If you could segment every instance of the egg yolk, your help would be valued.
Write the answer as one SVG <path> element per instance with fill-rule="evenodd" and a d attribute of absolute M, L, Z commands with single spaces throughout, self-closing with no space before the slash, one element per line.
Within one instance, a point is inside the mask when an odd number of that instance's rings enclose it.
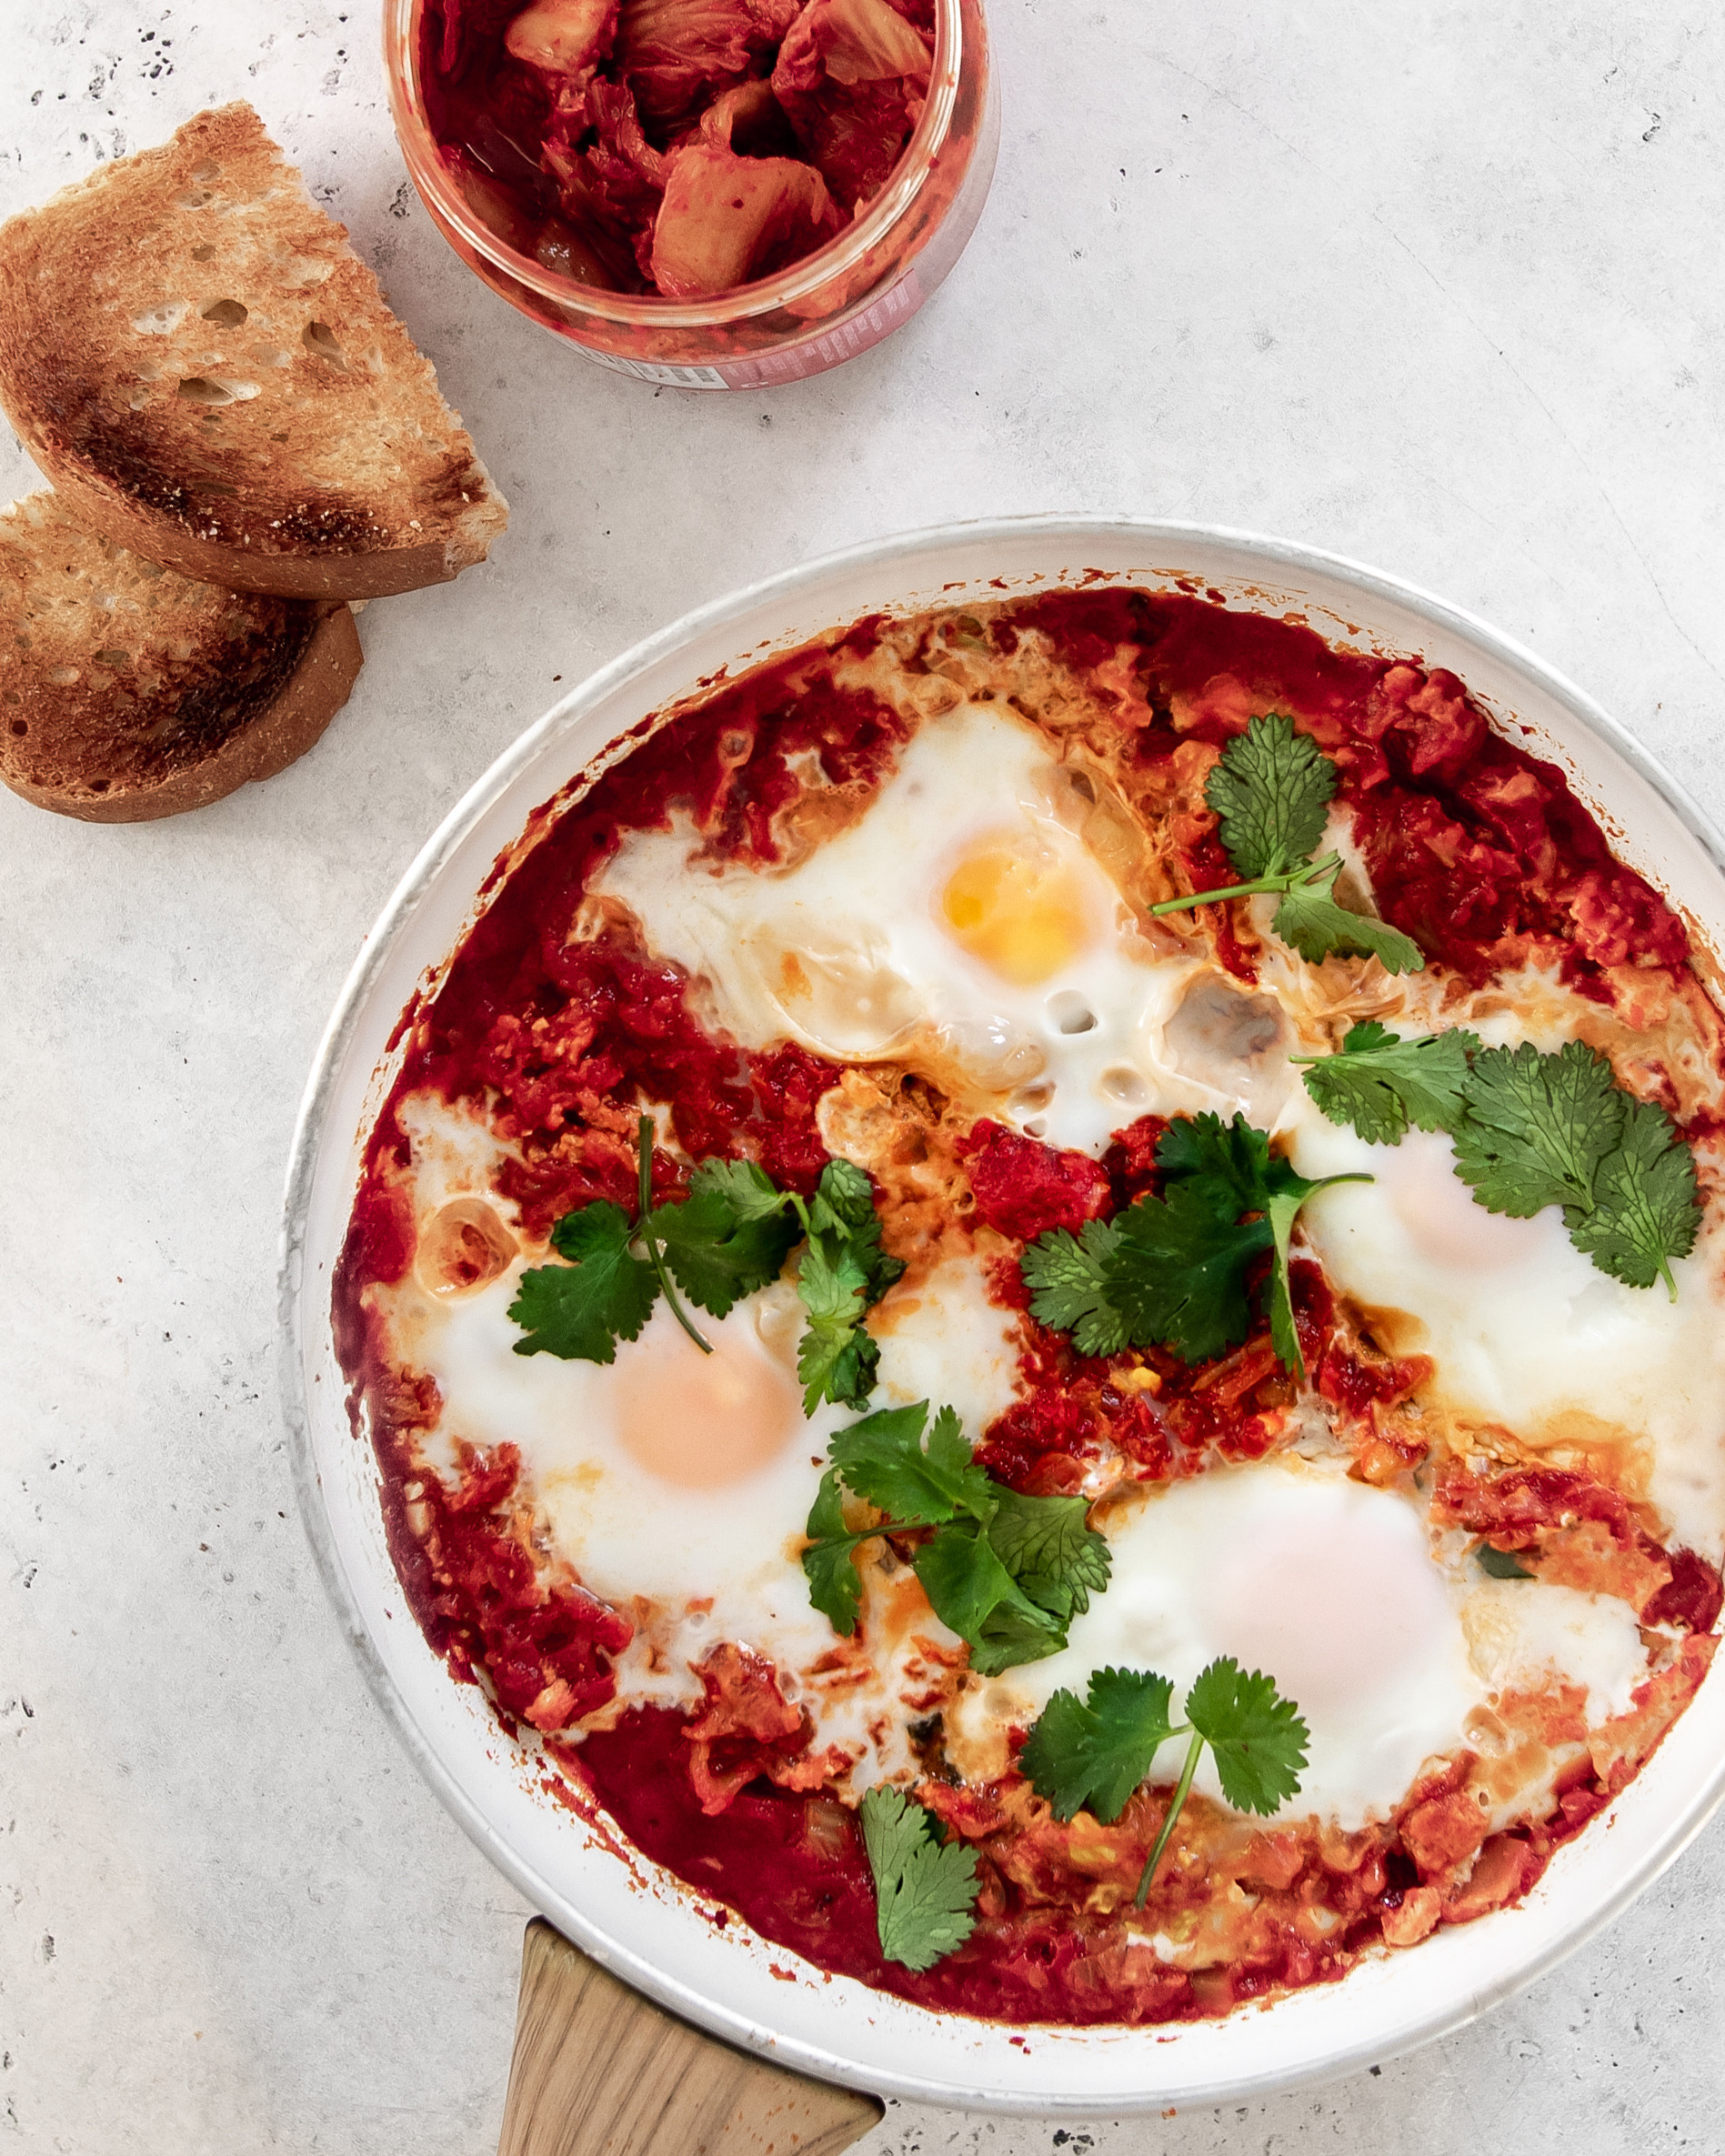
<path fill-rule="evenodd" d="M 1550 1245 L 1552 1212 L 1521 1218 L 1491 1212 L 1481 1207 L 1456 1171 L 1453 1144 L 1446 1135 L 1409 1131 L 1378 1176 L 1388 1188 L 1389 1201 L 1416 1247 L 1432 1264 L 1466 1275 L 1499 1271 L 1536 1261 Z"/>
<path fill-rule="evenodd" d="M 1340 1714 L 1418 1668 L 1450 1621 L 1448 1599 L 1411 1514 L 1389 1509 L 1393 1500 L 1362 1501 L 1325 1522 L 1319 1535 L 1311 1519 L 1258 1521 L 1218 1567 L 1204 1596 L 1215 1638 L 1246 1667 L 1264 1670 L 1311 1716 Z"/>
<path fill-rule="evenodd" d="M 685 1489 L 712 1489 L 744 1480 L 774 1460 L 800 1421 L 800 1399 L 787 1369 L 751 1343 L 721 1334 L 709 1356 L 680 1333 L 669 1341 L 617 1358 L 615 1383 L 617 1434 L 626 1451 L 645 1470 Z"/>
<path fill-rule="evenodd" d="M 1092 938 L 1092 918 L 1087 893 L 1072 866 L 1052 856 L 1027 850 L 1022 843 L 1011 837 L 986 843 L 965 855 L 946 883 L 940 900 L 941 918 L 961 948 L 1015 986 L 1034 986 L 1047 981 L 1084 950 Z"/>

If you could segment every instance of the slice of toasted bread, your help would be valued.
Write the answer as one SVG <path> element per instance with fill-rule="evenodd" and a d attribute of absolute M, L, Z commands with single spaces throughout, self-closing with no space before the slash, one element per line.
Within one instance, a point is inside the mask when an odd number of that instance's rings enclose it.
<path fill-rule="evenodd" d="M 348 598 L 386 595 L 447 579 L 484 557 L 507 513 L 433 375 L 338 226 L 317 208 L 248 104 L 200 114 L 165 145 L 116 162 L 0 227 L 0 403 L 70 512 L 105 537 L 192 577 L 253 591 Z"/>
<path fill-rule="evenodd" d="M 135 821 L 200 807 L 285 767 L 315 742 L 346 697 L 363 660 L 352 614 L 346 604 L 239 593 L 188 579 L 81 530 L 55 495 L 44 491 L 0 510 L 0 780 L 35 805 L 92 821 Z"/>

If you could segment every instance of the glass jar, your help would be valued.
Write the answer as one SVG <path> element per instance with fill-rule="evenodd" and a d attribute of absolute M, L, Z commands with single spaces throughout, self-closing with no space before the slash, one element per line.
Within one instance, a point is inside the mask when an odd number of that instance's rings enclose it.
<path fill-rule="evenodd" d="M 903 155 L 881 191 L 856 221 L 826 245 L 771 276 L 722 294 L 687 301 L 612 291 L 563 276 L 515 246 L 478 216 L 459 186 L 428 124 L 420 75 L 422 0 L 386 0 L 385 64 L 396 130 L 415 186 L 444 237 L 474 272 L 514 306 L 603 366 L 657 384 L 700 389 L 758 389 L 817 375 L 870 347 L 912 316 L 949 272 L 976 226 L 992 178 L 998 138 L 998 104 L 980 0 L 936 0 L 936 38 L 928 95 Z"/>

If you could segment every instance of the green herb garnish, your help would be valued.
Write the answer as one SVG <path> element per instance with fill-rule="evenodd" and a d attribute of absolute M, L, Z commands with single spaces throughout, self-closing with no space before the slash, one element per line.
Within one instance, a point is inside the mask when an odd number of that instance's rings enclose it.
<path fill-rule="evenodd" d="M 691 1171 L 687 1199 L 656 1208 L 646 1215 L 646 1232 L 662 1246 L 666 1261 L 689 1299 L 716 1317 L 722 1317 L 742 1298 L 777 1279 L 800 1231 L 797 1217 L 762 1169 L 752 1162 L 707 1159 Z"/>
<path fill-rule="evenodd" d="M 707 1352 L 712 1352 L 677 1293 L 720 1319 L 743 1298 L 777 1279 L 797 1242 L 806 1240 L 797 1286 L 808 1317 L 797 1355 L 807 1414 L 824 1399 L 861 1408 L 874 1388 L 879 1349 L 861 1323 L 866 1312 L 903 1273 L 903 1263 L 883 1252 L 871 1185 L 865 1172 L 841 1158 L 827 1162 L 811 1200 L 777 1188 L 758 1165 L 709 1158 L 691 1170 L 687 1198 L 654 1207 L 651 1202 L 652 1118 L 643 1114 L 637 1128 L 638 1209 L 634 1224 L 617 1205 L 600 1199 L 563 1216 L 552 1229 L 551 1245 L 567 1263 L 527 1270 L 507 1314 L 525 1332 L 515 1351 L 610 1363 L 618 1341 L 637 1339 L 661 1291 L 687 1333 Z"/>
<path fill-rule="evenodd" d="M 960 1842 L 940 1840 L 933 1815 L 893 1788 L 882 1786 L 868 1790 L 860 1806 L 862 1831 L 877 1891 L 878 1940 L 883 1956 L 917 1972 L 924 1970 L 965 1942 L 974 1930 L 978 1887 L 975 1853 Z"/>
<path fill-rule="evenodd" d="M 1486 1210 L 1525 1218 L 1553 1204 L 1561 1208 L 1572 1241 L 1603 1271 L 1630 1286 L 1646 1289 L 1661 1277 L 1675 1298 L 1670 1261 L 1692 1249 L 1701 1218 L 1693 1158 L 1663 1109 L 1635 1098 L 1617 1084 L 1608 1059 L 1576 1041 L 1549 1055 L 1531 1046 L 1487 1048 L 1465 1029 L 1403 1040 L 1372 1020 L 1352 1027 L 1337 1055 L 1311 1061 L 1304 1081 L 1321 1111 L 1332 1121 L 1348 1123 L 1370 1142 L 1398 1143 L 1410 1125 L 1448 1133 L 1454 1141 L 1459 1173 Z"/>
<path fill-rule="evenodd" d="M 1091 1676 L 1086 1700 L 1064 1688 L 1053 1694 L 1019 1753 L 1018 1766 L 1062 1821 L 1086 1808 L 1104 1825 L 1115 1821 L 1148 1775 L 1163 1743 L 1182 1734 L 1190 1738 L 1178 1780 L 1139 1880 L 1135 1901 L 1141 1909 L 1188 1796 L 1204 1746 L 1209 1745 L 1227 1800 L 1237 1809 L 1268 1817 L 1299 1791 L 1310 1732 L 1293 1702 L 1280 1696 L 1272 1680 L 1259 1672 L 1245 1673 L 1232 1658 L 1220 1658 L 1198 1675 L 1186 1698 L 1187 1720 L 1176 1726 L 1170 1720 L 1171 1680 L 1156 1673 L 1107 1668 Z"/>
<path fill-rule="evenodd" d="M 1629 1095 L 1617 1086 L 1609 1060 L 1576 1041 L 1552 1056 L 1531 1047 L 1484 1049 L 1472 1058 L 1463 1117 L 1454 1133 L 1458 1171 L 1487 1210 L 1526 1218 L 1554 1203 L 1561 1207 L 1572 1240 L 1604 1271 L 1629 1285 L 1645 1288 L 1662 1277 L 1673 1299 L 1677 1291 L 1669 1261 L 1692 1249 L 1700 1218 L 1693 1158 L 1662 1110 Z"/>
<path fill-rule="evenodd" d="M 798 1350 L 798 1376 L 804 1381 L 806 1415 L 824 1399 L 861 1409 L 873 1390 L 879 1358 L 878 1345 L 862 1326 L 862 1316 L 904 1272 L 904 1263 L 881 1250 L 879 1223 L 868 1175 L 846 1160 L 832 1160 L 823 1171 L 812 1201 L 789 1198 L 808 1242 L 798 1269 L 797 1288 L 809 1317 Z"/>
<path fill-rule="evenodd" d="M 1229 1125 L 1209 1113 L 1171 1122 L 1155 1154 L 1164 1179 L 1164 1197 L 1141 1198 L 1106 1223 L 1089 1222 L 1077 1237 L 1063 1229 L 1050 1230 L 1028 1247 L 1020 1263 L 1034 1314 L 1042 1324 L 1069 1333 L 1081 1354 L 1105 1356 L 1128 1347 L 1168 1346 L 1189 1363 L 1211 1359 L 1247 1339 L 1254 1317 L 1246 1282 L 1254 1259 L 1273 1253 L 1268 1292 L 1272 1339 L 1284 1369 L 1304 1376 L 1289 1283 L 1291 1229 L 1301 1205 L 1331 1183 L 1371 1178 L 1357 1174 L 1310 1180 L 1270 1151 L 1268 1137 L 1237 1114 Z"/>
<path fill-rule="evenodd" d="M 1109 1555 L 1106 1539 L 1088 1527 L 1084 1498 L 1025 1496 L 996 1484 L 976 1462 L 955 1411 L 943 1406 L 929 1423 L 928 1402 L 879 1411 L 836 1433 L 828 1445 L 829 1462 L 806 1527 L 809 1541 L 802 1559 L 812 1602 L 844 1636 L 855 1631 L 860 1609 L 860 1582 L 851 1558 L 858 1545 L 881 1536 L 930 1530 L 913 1559 L 914 1569 L 937 1616 L 970 1645 L 972 1667 L 985 1676 L 1046 1657 L 1067 1645 L 1067 1626 L 1108 1582 Z M 844 1520 L 843 1489 L 884 1516 L 872 1525 L 851 1530 Z"/>
<path fill-rule="evenodd" d="M 547 1352 L 563 1359 L 608 1364 L 614 1360 L 616 1342 L 637 1338 L 660 1292 L 654 1265 L 631 1254 L 636 1228 L 619 1207 L 602 1199 L 562 1217 L 552 1229 L 551 1245 L 568 1264 L 531 1269 L 524 1274 L 507 1315 L 525 1333 L 514 1347 L 518 1354 Z"/>
<path fill-rule="evenodd" d="M 1338 767 L 1309 737 L 1297 733 L 1292 717 L 1273 714 L 1255 718 L 1227 747 L 1206 783 L 1205 800 L 1219 818 L 1219 837 L 1240 882 L 1166 901 L 1149 909 L 1157 916 L 1232 898 L 1268 894 L 1280 898 L 1272 924 L 1277 935 L 1313 963 L 1337 952 L 1377 957 L 1390 974 L 1422 970 L 1425 958 L 1411 938 L 1380 920 L 1351 912 L 1332 897 L 1342 862 L 1337 852 L 1311 859 L 1326 828 L 1329 805 L 1339 782 Z"/>
<path fill-rule="evenodd" d="M 1470 1054 L 1481 1047 L 1477 1035 L 1459 1029 L 1413 1038 L 1402 1038 L 1374 1020 L 1354 1024 L 1338 1053 L 1319 1058 L 1296 1058 L 1294 1061 L 1309 1065 L 1304 1081 L 1314 1101 L 1330 1122 L 1349 1123 L 1369 1142 L 1396 1145 L 1411 1125 L 1426 1131 L 1454 1131 L 1459 1121 Z"/>

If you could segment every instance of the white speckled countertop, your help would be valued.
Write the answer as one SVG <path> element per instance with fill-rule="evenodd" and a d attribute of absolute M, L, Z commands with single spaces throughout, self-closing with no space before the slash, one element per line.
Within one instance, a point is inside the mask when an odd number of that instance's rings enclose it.
<path fill-rule="evenodd" d="M 0 793 L 0 1192 L 7 1311 L 0 1360 L 0 2149 L 157 2156 L 487 2156 L 501 2116 L 524 1909 L 423 1788 L 369 1700 L 325 1601 L 294 1509 L 272 1378 L 273 1280 L 281 1172 L 306 1068 L 335 992 L 374 913 L 427 831 L 498 750 L 567 683 L 693 605 L 827 547 L 958 516 L 1063 507 L 1186 516 L 1289 535 L 1368 559 L 1472 607 L 1584 684 L 1725 816 L 1725 451 L 1724 21 L 1702 0 L 1219 0 L 1207 5 L 993 0 L 1007 114 L 998 180 L 969 254 L 924 316 L 878 351 L 809 386 L 734 398 L 654 391 L 590 368 L 485 293 L 443 246 L 406 186 L 385 115 L 370 0 L 2 0 L 0 212 L 10 212 L 216 102 L 248 95 L 380 273 L 514 504 L 514 526 L 486 567 L 365 615 L 366 674 L 323 744 L 283 777 L 192 817 L 111 830 L 46 817 Z M 1340 2151 L 1342 2156 L 1570 2156 L 1725 2147 L 1725 1827 L 1717 1824 L 1629 1917 L 1535 1989 L 1453 2040 L 1325 2091 L 1167 2120 L 1078 2129 L 895 2108 L 868 2151 Z M 24 492 L 33 474 L 0 427 L 0 482 Z"/>

